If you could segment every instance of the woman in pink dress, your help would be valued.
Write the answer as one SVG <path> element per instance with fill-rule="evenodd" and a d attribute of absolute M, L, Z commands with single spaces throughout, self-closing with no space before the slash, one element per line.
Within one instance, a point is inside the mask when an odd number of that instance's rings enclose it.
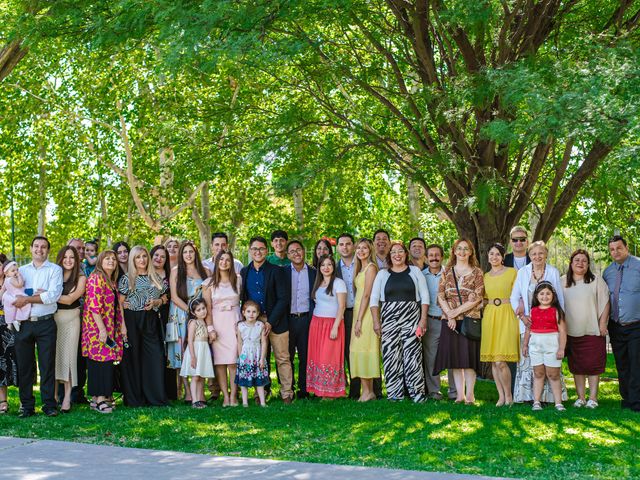
<path fill-rule="evenodd" d="M 235 271 L 233 254 L 228 251 L 221 251 L 215 258 L 215 268 L 213 274 L 204 284 L 203 296 L 207 304 L 210 317 L 207 321 L 208 325 L 212 326 L 215 340 L 212 344 L 215 374 L 223 395 L 223 407 L 238 405 L 237 396 L 237 386 L 234 381 L 236 374 L 236 363 L 238 356 L 238 346 L 236 334 L 236 325 L 241 320 L 239 291 L 241 291 L 241 276 Z"/>

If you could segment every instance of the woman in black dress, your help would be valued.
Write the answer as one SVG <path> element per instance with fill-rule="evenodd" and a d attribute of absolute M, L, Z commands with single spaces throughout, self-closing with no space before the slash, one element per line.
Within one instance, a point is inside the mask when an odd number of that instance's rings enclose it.
<path fill-rule="evenodd" d="M 143 246 L 134 246 L 129 255 L 128 271 L 119 281 L 120 302 L 124 305 L 125 322 L 129 347 L 125 349 L 121 366 L 121 384 L 124 396 L 124 404 L 130 406 L 142 406 L 146 405 L 163 406 L 167 404 L 164 377 L 165 358 L 161 324 L 158 309 L 166 302 L 162 299 L 167 290 L 167 286 L 150 263 L 149 254 Z"/>

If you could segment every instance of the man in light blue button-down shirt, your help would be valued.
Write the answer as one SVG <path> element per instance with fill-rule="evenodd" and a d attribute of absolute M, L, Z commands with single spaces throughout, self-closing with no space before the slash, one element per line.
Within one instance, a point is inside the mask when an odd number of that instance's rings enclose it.
<path fill-rule="evenodd" d="M 610 254 L 614 262 L 604 270 L 603 277 L 609 288 L 611 305 L 610 320 L 608 326 L 609 334 L 619 378 L 619 390 L 622 398 L 620 406 L 636 411 L 640 411 L 640 258 L 630 255 L 627 243 L 623 237 L 615 236 L 610 239 L 608 245 Z"/>
<path fill-rule="evenodd" d="M 57 329 L 53 316 L 57 309 L 57 302 L 63 291 L 63 273 L 61 267 L 47 260 L 51 244 L 46 237 L 38 236 L 33 239 L 31 246 L 32 262 L 19 268 L 25 282 L 26 296 L 18 296 L 14 304 L 18 307 L 28 304 L 32 305 L 30 319 L 20 322 L 19 329 L 15 334 L 15 346 L 18 371 L 19 393 L 21 404 L 20 416 L 24 418 L 35 414 L 35 398 L 33 394 L 33 381 L 35 370 L 35 349 L 37 345 L 40 370 L 40 390 L 43 412 L 48 416 L 57 416 L 57 405 L 54 395 Z"/>

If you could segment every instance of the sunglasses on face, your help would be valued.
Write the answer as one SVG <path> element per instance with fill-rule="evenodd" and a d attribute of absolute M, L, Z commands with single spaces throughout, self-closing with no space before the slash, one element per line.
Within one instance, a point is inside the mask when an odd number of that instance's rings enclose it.
<path fill-rule="evenodd" d="M 525 237 L 517 237 L 515 238 L 511 238 L 511 240 L 513 243 L 517 243 L 518 242 L 522 243 L 527 241 L 527 238 Z"/>

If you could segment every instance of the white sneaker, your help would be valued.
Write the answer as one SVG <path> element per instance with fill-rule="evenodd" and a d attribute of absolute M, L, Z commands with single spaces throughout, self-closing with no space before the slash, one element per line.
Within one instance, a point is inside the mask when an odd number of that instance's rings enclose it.
<path fill-rule="evenodd" d="M 555 405 L 555 409 L 558 411 L 566 411 L 566 409 L 563 404 L 560 403 Z"/>
<path fill-rule="evenodd" d="M 590 399 L 586 402 L 586 408 L 593 409 L 597 408 L 599 406 L 597 401 Z"/>
<path fill-rule="evenodd" d="M 574 403 L 573 405 L 575 408 L 579 408 L 583 407 L 588 404 L 583 400 L 581 399 L 577 399 Z"/>
<path fill-rule="evenodd" d="M 541 403 L 539 402 L 534 402 L 532 406 L 532 410 L 535 411 L 541 411 L 543 409 Z"/>

